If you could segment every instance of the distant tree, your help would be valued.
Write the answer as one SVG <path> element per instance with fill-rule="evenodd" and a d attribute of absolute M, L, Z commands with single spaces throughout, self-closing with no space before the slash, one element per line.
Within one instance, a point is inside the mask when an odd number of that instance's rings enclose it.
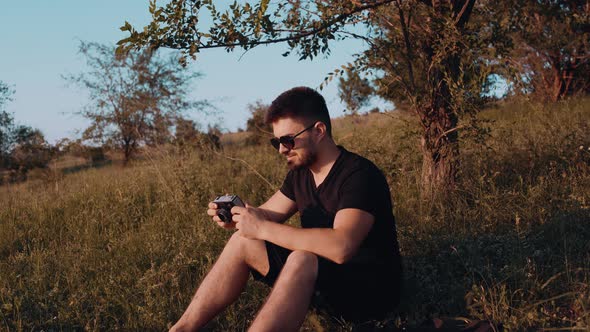
<path fill-rule="evenodd" d="M 199 136 L 201 133 L 198 129 L 195 121 L 181 117 L 177 117 L 175 121 L 175 136 L 174 143 L 179 144 L 177 145 L 193 144 L 199 140 Z"/>
<path fill-rule="evenodd" d="M 12 100 L 12 95 L 14 92 L 12 88 L 8 85 L 2 81 L 0 81 L 0 111 L 4 112 L 4 106 L 7 102 Z"/>
<path fill-rule="evenodd" d="M 557 101 L 565 97 L 577 94 L 587 94 L 590 90 L 590 2 L 586 0 L 539 0 L 535 1 L 517 0 L 510 0 L 498 6 L 504 6 L 504 17 L 511 19 L 512 37 L 516 46 L 515 50 L 511 55 L 511 61 L 508 66 L 513 75 L 510 77 L 526 92 L 531 92 L 548 101 Z"/>
<path fill-rule="evenodd" d="M 4 107 L 7 102 L 11 100 L 11 98 L 13 91 L 8 85 L 1 81 L 0 82 L 0 168 L 6 168 L 8 163 L 10 150 L 13 142 L 14 120 L 12 116 L 4 110 Z"/>
<path fill-rule="evenodd" d="M 46 141 L 40 130 L 21 125 L 16 128 L 14 135 L 14 146 L 10 154 L 11 162 L 11 168 L 18 170 L 21 174 L 25 174 L 30 170 L 36 168 L 46 168 L 54 154 L 54 150 Z"/>
<path fill-rule="evenodd" d="M 348 110 L 353 113 L 357 113 L 362 107 L 368 106 L 370 102 L 370 98 L 375 92 L 368 78 L 361 76 L 358 71 L 350 68 L 346 72 L 346 76 L 342 75 L 339 79 L 338 91 L 340 98 L 347 106 Z"/>
<path fill-rule="evenodd" d="M 206 133 L 201 131 L 198 125 L 195 121 L 181 117 L 178 117 L 175 121 L 175 136 L 173 142 L 177 145 L 185 147 L 190 146 L 200 148 L 204 148 L 202 147 L 217 149 L 221 147 L 220 142 L 220 138 L 221 132 L 218 127 L 209 125 Z"/>
<path fill-rule="evenodd" d="M 195 58 L 197 53 L 207 48 L 224 48 L 229 51 L 236 48 L 249 49 L 259 45 L 285 42 L 289 46 L 285 56 L 295 51 L 301 59 L 312 59 L 321 54 L 329 54 L 332 41 L 350 37 L 365 40 L 367 47 L 349 66 L 351 71 L 375 75 L 374 87 L 377 94 L 395 102 L 400 99 L 408 103 L 419 119 L 422 129 L 423 170 L 422 175 L 423 195 L 429 197 L 431 192 L 454 189 L 459 168 L 459 153 L 458 140 L 460 131 L 459 120 L 479 110 L 481 92 L 484 87 L 491 60 L 485 58 L 499 38 L 494 26 L 473 23 L 489 22 L 489 17 L 485 16 L 486 5 L 493 6 L 495 2 L 483 1 L 476 7 L 476 0 L 397 0 L 359 1 L 337 0 L 294 1 L 273 3 L 267 0 L 231 4 L 227 11 L 218 11 L 212 0 L 196 1 L 171 0 L 164 7 L 157 7 L 155 1 L 150 1 L 151 23 L 139 32 L 127 22 L 121 29 L 130 33 L 129 37 L 120 41 L 118 50 L 122 53 L 141 47 L 155 48 L 164 47 L 183 50 L 184 54 Z M 201 12 L 207 10 L 213 25 L 206 31 L 200 31 Z M 358 29 L 362 23 L 365 29 Z"/>
<path fill-rule="evenodd" d="M 84 139 L 122 149 L 124 155 L 125 165 L 142 144 L 155 145 L 170 141 L 172 137 L 171 129 L 174 119 L 185 111 L 202 108 L 208 105 L 206 101 L 191 101 L 189 96 L 192 80 L 201 75 L 197 73 L 190 73 L 180 65 L 177 56 L 165 56 L 154 51 L 131 52 L 125 55 L 117 56 L 113 47 L 92 43 L 81 42 L 80 51 L 85 57 L 90 70 L 75 76 L 65 77 L 68 81 L 78 84 L 89 91 L 91 103 L 80 113 L 91 121 L 91 125 L 83 133 Z"/>
<path fill-rule="evenodd" d="M 67 155 L 74 157 L 84 158 L 88 161 L 93 165 L 104 163 L 107 159 L 106 151 L 105 147 L 99 146 L 89 146 L 83 144 L 82 139 L 78 139 L 72 140 L 68 138 L 63 138 L 56 142 L 53 148 L 55 152 L 55 157 L 59 157 Z"/>
<path fill-rule="evenodd" d="M 216 125 L 208 125 L 208 129 L 205 137 L 207 142 L 213 147 L 217 149 L 221 149 L 221 140 L 222 132 L 219 126 L 220 125 L 214 124 Z"/>
<path fill-rule="evenodd" d="M 59 156 L 64 156 L 62 155 L 70 154 L 77 157 L 82 154 L 82 144 L 81 140 L 73 140 L 69 138 L 61 138 L 55 142 L 54 146 L 57 151 Z"/>
<path fill-rule="evenodd" d="M 17 125 L 14 121 L 14 117 L 3 109 L 6 102 L 11 100 L 11 97 L 14 92 L 9 86 L 0 81 L 0 168 L 19 169 L 25 171 L 35 167 L 45 167 L 50 157 L 51 150 L 40 130 L 23 125 Z"/>
<path fill-rule="evenodd" d="M 263 142 L 268 141 L 272 132 L 271 126 L 265 123 L 265 115 L 267 110 L 269 106 L 259 100 L 246 106 L 250 114 L 250 118 L 247 120 L 246 127 L 246 131 L 250 134 L 246 140 L 246 144 L 259 144 Z"/>
<path fill-rule="evenodd" d="M 4 110 L 4 105 L 11 100 L 11 97 L 14 92 L 8 85 L 0 81 L 0 169 L 7 169 L 17 173 L 20 177 L 24 178 L 29 170 L 36 168 L 45 168 L 52 157 L 54 150 L 46 141 L 40 130 L 24 125 L 17 125 L 14 120 L 13 116 Z"/>

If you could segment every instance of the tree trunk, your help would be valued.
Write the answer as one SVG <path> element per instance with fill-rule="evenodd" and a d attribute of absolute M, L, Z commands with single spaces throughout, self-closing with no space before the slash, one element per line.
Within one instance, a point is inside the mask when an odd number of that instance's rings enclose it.
<path fill-rule="evenodd" d="M 458 116 L 452 107 L 454 98 L 449 87 L 449 82 L 444 77 L 449 77 L 452 82 L 457 82 L 460 70 L 460 55 L 456 54 L 447 57 L 440 68 L 433 71 L 431 86 L 432 92 L 429 103 L 425 105 L 418 111 L 424 131 L 421 140 L 421 148 L 423 156 L 422 175 L 422 190 L 421 195 L 423 199 L 428 200 L 450 192 L 455 189 L 459 167 L 458 124 Z"/>
<path fill-rule="evenodd" d="M 132 152 L 132 144 L 130 140 L 125 139 L 124 142 L 123 151 L 124 149 L 124 156 L 123 165 L 125 168 L 128 164 L 128 163 L 130 160 Z"/>
<path fill-rule="evenodd" d="M 425 108 L 421 113 L 425 115 L 428 114 L 428 122 L 423 122 L 424 130 L 421 140 L 421 148 L 423 156 L 422 174 L 421 178 L 422 182 L 422 198 L 428 200 L 439 195 L 447 193 L 455 188 L 459 166 L 459 154 L 457 124 L 458 120 L 456 114 L 447 107 L 440 105 L 438 106 Z"/>
<path fill-rule="evenodd" d="M 552 71 L 551 72 L 553 76 L 553 83 L 551 87 L 551 101 L 556 102 L 564 98 L 573 94 L 571 84 L 574 78 L 575 73 L 572 69 L 572 65 L 568 64 L 562 65 L 559 58 L 551 58 Z"/>
<path fill-rule="evenodd" d="M 553 74 L 553 83 L 552 87 L 551 96 L 552 96 L 551 101 L 556 102 L 560 100 L 563 96 L 564 94 L 562 76 L 561 70 L 559 68 L 555 67 L 554 66 Z M 556 64 L 553 65 L 556 66 L 558 65 Z"/>

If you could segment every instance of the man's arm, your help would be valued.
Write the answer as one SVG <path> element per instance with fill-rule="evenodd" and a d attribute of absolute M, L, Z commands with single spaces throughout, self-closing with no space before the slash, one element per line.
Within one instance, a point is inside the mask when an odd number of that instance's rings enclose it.
<path fill-rule="evenodd" d="M 234 219 L 237 223 L 236 227 L 243 236 L 250 238 L 268 241 L 291 250 L 304 250 L 326 258 L 339 264 L 345 263 L 354 255 L 369 232 L 374 222 L 373 215 L 363 210 L 351 208 L 343 209 L 337 212 L 334 222 L 334 228 L 312 228 L 304 229 L 266 221 L 264 216 L 252 208 L 235 208 L 231 210 L 234 214 Z"/>
<path fill-rule="evenodd" d="M 287 220 L 294 214 L 297 212 L 297 208 L 296 203 L 283 194 L 281 191 L 277 191 L 274 195 L 269 198 L 266 202 L 258 207 L 259 210 L 262 211 L 265 217 L 265 220 L 272 221 L 276 223 L 283 223 Z"/>

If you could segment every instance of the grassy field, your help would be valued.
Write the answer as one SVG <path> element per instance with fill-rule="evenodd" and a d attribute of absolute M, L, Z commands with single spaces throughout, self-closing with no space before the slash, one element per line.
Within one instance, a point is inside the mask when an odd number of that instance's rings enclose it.
<path fill-rule="evenodd" d="M 345 117 L 334 122 L 336 142 L 374 161 L 383 170 L 391 186 L 405 271 L 404 297 L 398 312 L 391 316 L 390 324 L 413 326 L 430 317 L 464 317 L 501 322 L 506 330 L 536 330 L 543 328 L 590 330 L 590 100 L 584 98 L 547 106 L 522 101 L 498 105 L 480 113 L 491 132 L 483 145 L 468 135 L 461 138 L 462 172 L 457 192 L 433 202 L 421 202 L 419 188 L 421 160 L 417 123 L 411 114 L 392 113 Z M 286 172 L 283 159 L 269 146 L 242 146 L 242 140 L 227 136 L 223 152 L 170 148 L 147 151 L 141 160 L 126 168 L 107 166 L 0 188 L 0 330 L 164 330 L 182 314 L 199 282 L 216 258 L 230 233 L 215 226 L 205 214 L 205 206 L 215 195 L 234 192 L 253 204 L 260 204 L 279 187 Z M 252 281 L 239 301 L 210 325 L 213 331 L 245 330 L 269 290 Z M 350 326 L 319 314 L 309 314 L 304 330 L 349 330 Z"/>

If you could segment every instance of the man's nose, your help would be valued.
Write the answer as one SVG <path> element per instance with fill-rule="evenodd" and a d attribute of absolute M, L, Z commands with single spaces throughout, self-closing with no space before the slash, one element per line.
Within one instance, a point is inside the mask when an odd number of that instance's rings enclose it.
<path fill-rule="evenodd" d="M 291 150 L 287 148 L 282 144 L 279 144 L 279 151 L 281 154 L 285 154 L 289 152 Z"/>

